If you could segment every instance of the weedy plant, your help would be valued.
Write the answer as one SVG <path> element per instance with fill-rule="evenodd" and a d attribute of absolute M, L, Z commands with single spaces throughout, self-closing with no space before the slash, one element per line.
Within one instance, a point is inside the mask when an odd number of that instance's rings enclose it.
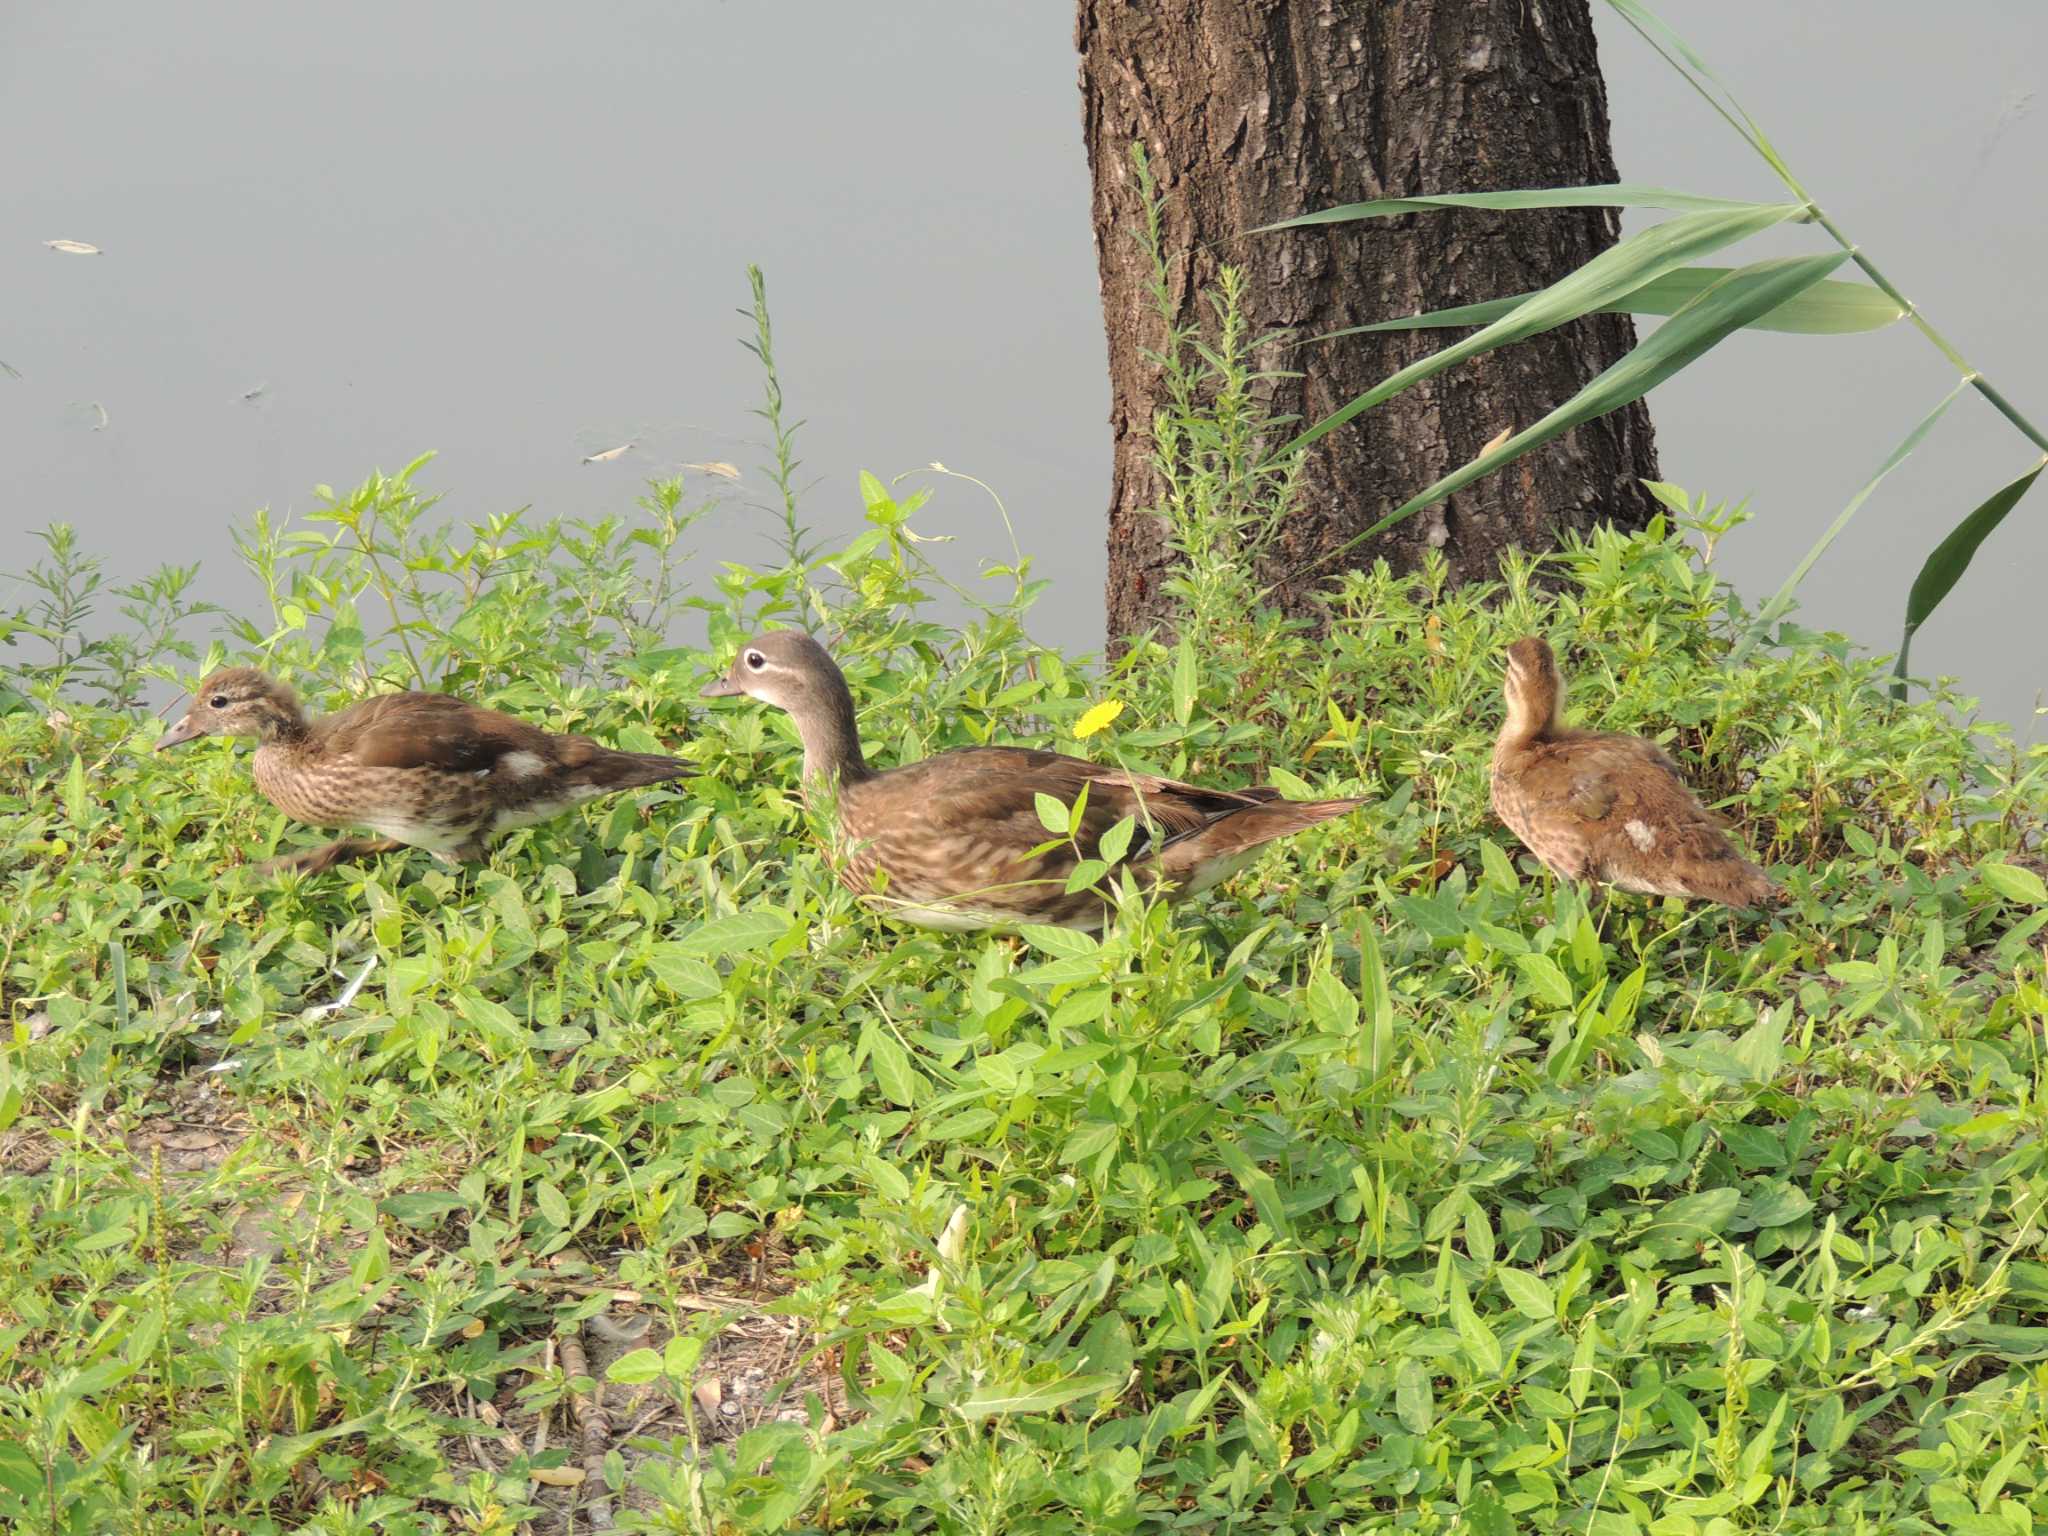
<path fill-rule="evenodd" d="M 1324 637 L 1232 612 L 1228 571 L 1189 571 L 1194 627 L 1096 674 L 1028 639 L 1029 561 L 1012 554 L 991 602 L 941 624 L 912 498 L 865 477 L 866 529 L 845 548 L 724 571 L 705 597 L 673 580 L 700 506 L 672 483 L 615 521 L 430 523 L 413 467 L 339 496 L 308 530 L 247 533 L 269 610 L 230 633 L 323 701 L 417 678 L 696 763 L 684 800 L 649 818 L 629 800 L 517 834 L 473 873 L 406 856 L 281 885 L 248 874 L 284 831 L 226 743 L 153 759 L 151 724 L 76 662 L 91 642 L 36 611 L 61 660 L 22 659 L 0 714 L 0 1519 L 23 1531 L 277 1532 L 752 1531 L 2026 1531 L 2048 1517 L 2044 888 L 2038 851 L 2048 753 L 1954 725 L 1951 695 L 1895 706 L 1880 663 L 1791 624 L 1744 669 L 1724 665 L 1743 612 L 1692 543 L 1731 525 L 1670 488 L 1685 519 L 1578 543 L 1487 588 L 1363 570 L 1333 585 Z M 1078 746 L 1181 777 L 1374 798 L 1175 915 L 1134 893 L 1106 933 L 946 938 L 878 924 L 835 882 L 794 805 L 798 755 L 780 713 L 693 703 L 741 633 L 799 615 L 829 629 L 879 759 L 1004 738 Z M 1601 914 L 1518 859 L 1484 813 L 1500 643 L 1536 628 L 1564 651 L 1585 721 L 1661 734 L 1790 886 L 1785 910 L 1750 927 L 1627 898 Z M 1256 512 L 1271 483 L 1225 473 L 1242 427 L 1202 420 L 1210 375 L 1162 432 L 1165 480 L 1200 517 Z M 202 665 L 163 634 L 135 644 L 133 676 L 187 678 Z M 1175 534 L 1226 564 L 1231 543 L 1188 521 Z M 699 613 L 712 648 L 676 644 L 673 624 Z M 1227 337 L 1188 366 L 1233 367 Z"/>

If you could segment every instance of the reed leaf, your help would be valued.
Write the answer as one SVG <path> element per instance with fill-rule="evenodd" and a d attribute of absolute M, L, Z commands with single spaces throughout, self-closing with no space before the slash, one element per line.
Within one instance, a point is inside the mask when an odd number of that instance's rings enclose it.
<path fill-rule="evenodd" d="M 1909 592 L 1900 652 L 1894 669 L 1893 700 L 1904 700 L 1910 647 L 1917 630 L 1946 597 L 1969 566 L 1980 544 L 1994 531 L 2048 465 L 2048 455 L 2034 467 L 1994 493 L 1957 525 L 1926 559 Z"/>
<path fill-rule="evenodd" d="M 1904 317 L 1905 310 L 1877 287 L 1861 282 L 1830 280 L 1818 284 L 1751 323 L 1748 329 L 1799 334 L 1849 334 L 1883 329 Z M 1689 266 L 1663 274 L 1615 302 L 1600 307 L 1600 312 L 1669 315 L 1735 269 L 1715 266 Z M 1523 294 L 1323 333 L 1302 342 L 1328 340 L 1356 334 L 1484 325 L 1511 313 L 1534 294 Z"/>
<path fill-rule="evenodd" d="M 1552 189 L 1513 189 L 1478 193 L 1426 194 L 1346 204 L 1252 229 L 1253 234 L 1422 212 L 1461 209 L 1506 211 L 1590 207 L 1643 207 L 1677 211 L 1733 211 L 1768 206 L 1746 201 L 1706 197 L 1642 184 L 1617 183 Z"/>
<path fill-rule="evenodd" d="M 1859 490 L 1758 613 L 1728 658 L 1728 666 L 1738 665 L 1792 605 L 1796 592 L 1815 564 L 1885 477 L 1909 456 L 1970 383 L 1962 380 L 1938 403 L 1894 449 L 1870 479 Z"/>
<path fill-rule="evenodd" d="M 1282 578 L 1289 581 L 1350 549 L 1578 425 L 1626 405 L 1687 366 L 1733 332 L 1825 278 L 1849 258 L 1846 250 L 1812 256 L 1768 259 L 1739 269 L 1685 306 L 1571 398 L 1530 427 L 1510 437 L 1439 480 L 1360 533 Z"/>
<path fill-rule="evenodd" d="M 1390 397 L 1474 355 L 1520 341 L 1565 324 L 1637 290 L 1646 282 L 1687 264 L 1693 257 L 1725 247 L 1801 213 L 1800 204 L 1777 204 L 1682 214 L 1615 244 L 1481 330 L 1399 370 L 1294 438 L 1274 457 L 1285 458 Z"/>

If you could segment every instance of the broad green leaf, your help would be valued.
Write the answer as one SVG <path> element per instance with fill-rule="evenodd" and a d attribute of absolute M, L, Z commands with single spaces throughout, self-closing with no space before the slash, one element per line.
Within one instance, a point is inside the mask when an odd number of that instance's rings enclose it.
<path fill-rule="evenodd" d="M 1596 1316 L 1588 1315 L 1584 1320 L 1568 1375 L 1568 1393 L 1574 1407 L 1582 1407 L 1592 1380 L 1594 1362 L 1600 1350 L 1601 1330 Z"/>
<path fill-rule="evenodd" d="M 1319 967 L 1311 977 L 1306 991 L 1309 1016 L 1319 1029 L 1331 1033 L 1349 1034 L 1356 1027 L 1359 1013 L 1359 1001 L 1345 984 L 1328 969 Z"/>
<path fill-rule="evenodd" d="M 1812 1211 L 1814 1203 L 1802 1188 L 1786 1183 L 1769 1183 L 1756 1188 L 1747 1199 L 1747 1215 L 1759 1228 L 1787 1225 L 1802 1218 Z"/>
<path fill-rule="evenodd" d="M 2048 462 L 2046 457 L 2032 469 L 2000 489 L 1967 516 L 1931 553 L 1915 580 L 1909 594 L 1901 648 L 1894 671 L 1893 699 L 1904 700 L 1909 652 L 1914 635 L 1966 571 L 1977 549 L 2026 493 Z"/>
<path fill-rule="evenodd" d="M 1105 832 L 1099 842 L 1097 852 L 1102 861 L 1112 864 L 1121 861 L 1127 853 L 1135 828 L 1135 818 L 1127 814 Z"/>
<path fill-rule="evenodd" d="M 1738 666 L 1765 634 L 1792 606 L 1793 598 L 1806 576 L 1880 483 L 1909 456 L 1970 383 L 1967 378 L 1956 385 L 1893 450 L 1871 478 L 1861 488 L 1793 570 L 1784 583 L 1759 610 L 1754 620 L 1729 656 L 1727 666 Z"/>
<path fill-rule="evenodd" d="M 1655 1221 L 1645 1238 L 1676 1239 L 1688 1247 L 1722 1232 L 1742 1198 L 1736 1188 L 1723 1186 L 1670 1200 L 1657 1211 Z"/>
<path fill-rule="evenodd" d="M 663 1357 L 654 1350 L 642 1347 L 621 1356 L 610 1365 L 605 1374 L 608 1381 L 628 1385 L 639 1384 L 655 1380 L 663 1374 Z"/>
<path fill-rule="evenodd" d="M 1630 403 L 1687 366 L 1751 320 L 1821 280 L 1847 260 L 1847 251 L 1814 256 L 1770 259 L 1741 268 L 1677 312 L 1645 340 L 1541 420 L 1445 476 L 1361 532 L 1282 579 L 1294 580 L 1304 571 L 1336 557 L 1574 427 Z"/>
<path fill-rule="evenodd" d="M 67 818 L 74 832 L 82 833 L 89 830 L 91 804 L 88 793 L 86 773 L 82 755 L 74 753 L 66 776 L 63 794 Z"/>
<path fill-rule="evenodd" d="M 1177 643 L 1172 681 L 1172 695 L 1176 721 L 1183 725 L 1189 723 L 1199 692 L 1199 684 L 1195 648 L 1190 640 L 1183 638 Z"/>
<path fill-rule="evenodd" d="M 535 1186 L 533 1192 L 536 1207 L 547 1221 L 557 1228 L 566 1229 L 573 1224 L 573 1213 L 565 1197 L 556 1186 L 544 1180 Z"/>
<path fill-rule="evenodd" d="M 1541 1002 L 1554 1008 L 1571 1008 L 1574 1002 L 1574 994 L 1570 981 L 1555 961 L 1544 955 L 1528 954 L 1515 956 L 1516 965 L 1529 983 L 1532 995 Z"/>
<path fill-rule="evenodd" d="M 1252 234 L 1424 212 L 1459 209 L 1507 211 L 1595 207 L 1644 207 L 1668 210 L 1733 212 L 1767 206 L 1744 201 L 1707 197 L 1636 183 L 1616 183 L 1552 189 L 1520 189 L 1475 193 L 1431 194 L 1346 204 L 1252 229 Z"/>
<path fill-rule="evenodd" d="M 1037 814 L 1041 824 L 1046 830 L 1055 834 L 1064 835 L 1070 830 L 1070 811 L 1068 805 L 1053 795 L 1040 791 L 1035 793 L 1034 798 Z"/>
<path fill-rule="evenodd" d="M 1503 1267 L 1496 1271 L 1496 1278 L 1510 1302 L 1526 1317 L 1536 1321 L 1549 1321 L 1555 1316 L 1555 1304 L 1549 1289 L 1542 1279 L 1525 1271 Z"/>
<path fill-rule="evenodd" d="M 1095 956 L 1100 950 L 1099 942 L 1091 935 L 1079 930 L 1047 925 L 1024 925 L 1018 930 L 1020 935 L 1036 949 L 1058 958 L 1081 958 Z"/>
<path fill-rule="evenodd" d="M 1474 1364 L 1487 1376 L 1498 1376 L 1503 1368 L 1503 1354 L 1497 1337 L 1472 1307 L 1463 1282 L 1455 1278 L 1448 1301 L 1454 1327 Z"/>
<path fill-rule="evenodd" d="M 1425 1435 L 1434 1425 L 1434 1403 L 1431 1377 L 1427 1364 L 1418 1358 L 1410 1357 L 1402 1360 L 1396 1372 L 1396 1415 L 1403 1427 L 1416 1436 Z"/>
<path fill-rule="evenodd" d="M 1988 862 L 1979 869 L 1980 878 L 1993 892 L 2010 901 L 2038 906 L 2048 904 L 2048 887 L 2040 875 L 2029 869 L 2000 862 Z"/>
<path fill-rule="evenodd" d="M 1479 331 L 1401 369 L 1293 439 L 1276 458 L 1292 454 L 1379 403 L 1465 359 L 1561 326 L 1626 295 L 1648 280 L 1799 214 L 1798 204 L 1774 204 L 1684 214 L 1620 241 Z"/>
<path fill-rule="evenodd" d="M 1360 989 L 1362 1004 L 1370 1010 L 1371 1030 L 1371 1070 L 1375 1083 L 1391 1070 L 1393 1050 L 1393 1005 L 1384 962 L 1375 931 L 1369 923 L 1361 924 L 1360 945 Z"/>
<path fill-rule="evenodd" d="M 1866 283 L 1828 279 L 1749 322 L 1747 329 L 1784 333 L 1822 335 L 1852 334 L 1882 329 L 1904 318 L 1904 309 L 1880 289 Z M 1669 316 L 1729 274 L 1733 268 L 1695 264 L 1663 274 L 1596 312 Z M 1323 333 L 1300 343 L 1334 339 L 1348 335 L 1486 325 L 1510 313 L 1535 295 L 1531 292 Z"/>
<path fill-rule="evenodd" d="M 677 957 L 720 957 L 767 948 L 788 933 L 795 921 L 791 914 L 773 907 L 755 906 L 745 911 L 709 920 L 667 942 L 666 949 Z"/>
<path fill-rule="evenodd" d="M 673 1380 L 686 1383 L 692 1378 L 703 1353 L 705 1342 L 703 1337 L 687 1333 L 677 1333 L 670 1338 L 663 1352 L 662 1363 L 663 1372 Z"/>
<path fill-rule="evenodd" d="M 862 1030 L 860 1046 L 872 1066 L 876 1081 L 886 1098 L 901 1107 L 913 1107 L 929 1084 L 913 1067 L 907 1051 L 888 1029 L 871 1021 Z"/>
<path fill-rule="evenodd" d="M 983 1388 L 952 1404 L 953 1411 L 969 1422 L 995 1417 L 1046 1413 L 1079 1399 L 1111 1390 L 1121 1385 L 1122 1377 L 1105 1373 L 1073 1377 L 1059 1382 L 1035 1386 L 1023 1384 Z"/>

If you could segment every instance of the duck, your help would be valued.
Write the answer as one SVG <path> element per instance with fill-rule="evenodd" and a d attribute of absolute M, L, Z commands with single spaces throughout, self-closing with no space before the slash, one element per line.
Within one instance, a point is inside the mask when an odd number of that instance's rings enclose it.
<path fill-rule="evenodd" d="M 840 881 L 872 909 L 915 928 L 953 932 L 1015 929 L 1029 924 L 1100 931 L 1111 909 L 1099 890 L 1067 890 L 1068 877 L 1084 857 L 1100 857 L 1104 836 L 1127 816 L 1135 821 L 1126 867 L 1176 901 L 1207 890 L 1250 864 L 1265 844 L 1356 810 L 1364 798 L 1287 801 L 1277 788 L 1211 789 L 1058 753 L 1015 746 L 961 748 L 882 772 L 868 765 L 859 740 L 853 700 L 840 667 L 820 642 L 794 629 L 765 632 L 741 646 L 727 674 L 703 688 L 705 698 L 751 696 L 790 714 L 804 750 L 801 784 L 805 804 L 829 813 Z M 1069 840 L 1053 840 L 1038 815 L 1041 796 L 1072 807 L 1086 790 L 1086 804 Z"/>
<path fill-rule="evenodd" d="M 203 679 L 186 714 L 154 744 L 159 752 L 204 736 L 254 737 L 253 773 L 258 789 L 287 816 L 316 827 L 367 827 L 380 837 L 350 838 L 268 860 L 260 872 L 317 873 L 347 860 L 416 846 L 451 864 L 483 862 L 493 841 L 513 829 L 549 820 L 592 798 L 680 778 L 690 767 L 677 757 L 613 750 L 583 736 L 559 734 L 442 692 L 399 692 L 372 696 L 332 715 L 309 720 L 293 689 L 254 667 L 227 667 Z"/>
<path fill-rule="evenodd" d="M 1565 686 L 1552 649 L 1542 636 L 1527 636 L 1509 645 L 1503 687 L 1506 715 L 1491 758 L 1491 802 L 1497 815 L 1548 870 L 1564 879 L 1654 896 L 1669 896 L 1742 908 L 1777 903 L 1782 890 L 1730 840 L 1725 821 L 1698 801 L 1676 764 L 1657 744 L 1640 736 L 1572 730 L 1563 725 Z"/>

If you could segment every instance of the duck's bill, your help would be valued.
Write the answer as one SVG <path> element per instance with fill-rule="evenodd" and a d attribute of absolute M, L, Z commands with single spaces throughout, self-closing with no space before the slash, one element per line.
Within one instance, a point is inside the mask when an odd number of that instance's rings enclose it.
<path fill-rule="evenodd" d="M 701 698 L 717 698 L 743 695 L 744 690 L 728 678 L 721 677 L 706 685 L 701 691 Z"/>
<path fill-rule="evenodd" d="M 196 727 L 188 716 L 180 721 L 157 740 L 153 750 L 160 751 L 173 747 L 195 738 L 204 733 Z"/>

